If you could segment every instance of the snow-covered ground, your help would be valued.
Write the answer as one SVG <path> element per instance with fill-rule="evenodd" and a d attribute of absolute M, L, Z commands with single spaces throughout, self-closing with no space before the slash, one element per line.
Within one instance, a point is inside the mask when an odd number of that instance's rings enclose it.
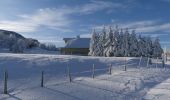
<path fill-rule="evenodd" d="M 125 57 L 95 57 L 63 55 L 58 55 L 36 54 L 17 54 L 1 53 L 0 56 L 0 100 L 134 100 L 134 99 L 138 100 L 142 99 L 151 100 L 159 99 L 157 100 L 166 100 L 170 99 L 170 88 L 169 90 L 170 82 L 170 63 L 166 63 L 166 69 L 162 68 L 162 64 L 159 62 L 156 69 L 155 59 L 153 62 L 153 64 L 146 68 L 147 63 L 147 59 L 142 59 L 140 69 L 138 65 L 140 58 L 136 58 L 132 57 L 127 58 L 128 65 L 127 66 L 127 71 L 124 71 Z M 6 68 L 9 74 L 8 77 L 8 95 L 3 94 L 3 72 Z M 41 79 L 41 71 L 45 72 L 44 78 L 45 78 L 44 82 L 45 87 L 43 88 L 40 87 Z M 67 70 L 69 66 L 73 82 L 70 83 L 67 76 Z M 95 76 L 93 80 L 92 76 L 92 67 L 94 63 L 95 69 Z M 112 64 L 112 75 L 109 74 L 109 65 Z"/>
<path fill-rule="evenodd" d="M 24 54 L 60 54 L 60 51 L 51 51 L 39 48 L 40 47 L 35 47 L 30 49 L 26 49 L 22 52 L 24 52 Z M 1 48 L 0 49 L 0 53 L 13 53 L 8 50 L 10 49 Z"/>
<path fill-rule="evenodd" d="M 24 53 L 27 54 L 60 54 L 60 52 L 58 51 L 51 51 L 43 49 L 36 47 L 37 48 L 33 48 L 24 50 Z"/>

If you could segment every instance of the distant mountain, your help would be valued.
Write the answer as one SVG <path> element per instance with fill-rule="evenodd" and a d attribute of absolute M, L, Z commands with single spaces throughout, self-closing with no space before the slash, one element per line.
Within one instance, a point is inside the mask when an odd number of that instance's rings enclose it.
<path fill-rule="evenodd" d="M 13 52 L 20 52 L 24 51 L 22 50 L 26 48 L 28 49 L 34 47 L 38 47 L 40 44 L 38 40 L 30 38 L 26 38 L 18 33 L 11 31 L 4 30 L 0 30 L 0 48 L 6 48 Z"/>

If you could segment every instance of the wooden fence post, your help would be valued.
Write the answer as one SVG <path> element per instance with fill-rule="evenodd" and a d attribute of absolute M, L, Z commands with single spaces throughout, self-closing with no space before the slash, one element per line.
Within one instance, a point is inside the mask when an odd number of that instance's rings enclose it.
<path fill-rule="evenodd" d="M 42 71 L 41 74 L 41 87 L 44 87 L 44 71 Z"/>
<path fill-rule="evenodd" d="M 110 64 L 109 69 L 109 73 L 111 76 L 112 72 L 112 64 Z"/>
<path fill-rule="evenodd" d="M 68 74 L 69 82 L 72 82 L 71 73 L 70 72 L 70 68 L 68 66 Z"/>
<path fill-rule="evenodd" d="M 4 94 L 8 94 L 7 87 L 7 81 L 8 77 L 8 73 L 5 69 L 4 76 Z"/>
<path fill-rule="evenodd" d="M 125 62 L 124 71 L 127 71 L 127 58 L 125 56 Z"/>
<path fill-rule="evenodd" d="M 165 55 L 166 59 L 165 57 L 166 61 L 165 59 L 166 63 L 168 61 L 167 52 Z"/>
<path fill-rule="evenodd" d="M 150 58 L 148 56 L 147 65 L 147 69 L 149 66 L 149 62 Z"/>
<path fill-rule="evenodd" d="M 163 58 L 162 61 L 162 67 L 165 68 L 165 62 Z"/>
<path fill-rule="evenodd" d="M 156 69 L 158 66 L 158 58 L 157 56 L 156 63 Z"/>
<path fill-rule="evenodd" d="M 95 69 L 95 65 L 93 63 L 92 72 L 92 77 L 94 80 Z"/>
<path fill-rule="evenodd" d="M 142 57 L 141 55 L 138 67 L 140 68 L 141 64 Z"/>

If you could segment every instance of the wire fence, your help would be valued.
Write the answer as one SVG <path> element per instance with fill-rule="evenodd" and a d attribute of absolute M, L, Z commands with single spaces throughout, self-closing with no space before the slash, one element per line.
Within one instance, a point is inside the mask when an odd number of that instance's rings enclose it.
<path fill-rule="evenodd" d="M 104 74 L 113 75 L 113 72 L 120 70 L 118 71 L 124 71 L 121 73 L 131 72 L 134 70 L 130 70 L 127 68 L 134 66 L 132 67 L 140 70 L 138 71 L 142 70 L 140 68 L 146 67 L 147 68 L 157 68 L 159 67 L 166 68 L 166 64 L 164 63 L 167 63 L 162 60 L 162 59 L 144 58 L 141 57 L 138 61 L 139 62 L 134 62 L 128 61 L 121 63 L 123 62 L 119 63 L 111 63 L 106 66 L 104 66 L 101 68 L 96 68 L 96 66 L 94 63 L 91 67 L 91 69 L 83 71 L 77 72 L 71 72 L 71 67 L 68 66 L 66 70 L 65 77 L 65 79 L 68 79 L 62 82 L 70 83 L 74 82 L 74 80 L 73 78 L 79 77 L 84 75 L 89 77 L 93 79 L 97 79 L 96 76 L 101 73 Z M 5 70 L 4 73 L 4 77 L 3 88 L 4 86 L 3 93 L 5 94 L 9 94 L 8 81 L 9 77 L 8 73 L 9 74 L 7 70 Z M 40 74 L 40 87 L 46 87 L 44 83 L 45 83 L 45 78 L 46 78 L 45 76 L 46 72 L 44 69 Z M 126 96 L 128 95 L 121 93 L 123 92 L 117 92 L 113 90 L 112 91 L 100 88 L 97 89 L 103 89 L 101 90 L 107 91 L 114 92 L 114 94 L 118 94 L 114 96 L 120 95 L 124 95 L 122 96 L 126 99 L 125 100 L 130 96 Z M 124 67 L 126 66 L 126 71 Z M 121 75 L 120 73 L 116 75 Z M 61 84 L 63 83 L 61 82 L 60 82 Z M 151 63 L 150 61 L 151 59 Z M 136 71 L 135 69 L 134 71 Z M 107 81 L 109 81 L 108 79 Z M 112 80 L 111 82 L 113 82 Z M 144 62 L 146 63 L 143 63 Z"/>

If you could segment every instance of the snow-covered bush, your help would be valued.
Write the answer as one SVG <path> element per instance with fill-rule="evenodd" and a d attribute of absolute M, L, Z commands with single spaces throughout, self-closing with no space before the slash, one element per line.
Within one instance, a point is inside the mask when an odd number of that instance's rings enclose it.
<path fill-rule="evenodd" d="M 18 42 L 14 42 L 16 43 L 12 45 L 10 49 L 10 51 L 12 51 L 14 53 L 23 53 L 24 49 L 26 48 L 26 44 L 24 40 L 20 39 L 18 40 L 16 41 Z"/>
<path fill-rule="evenodd" d="M 108 31 L 107 31 L 104 26 L 102 32 L 98 33 L 95 32 L 97 31 L 93 31 L 93 32 L 90 44 L 90 50 L 89 55 L 94 56 L 131 56 L 135 57 L 139 56 L 150 57 L 161 57 L 162 53 L 163 53 L 163 49 L 162 49 L 158 38 L 153 41 L 152 40 L 150 37 L 145 37 L 140 35 L 138 36 L 136 35 L 135 30 L 129 31 L 129 29 L 128 28 L 124 30 L 117 27 L 114 29 L 113 29 L 110 27 Z"/>
<path fill-rule="evenodd" d="M 29 38 L 25 40 L 26 46 L 28 48 L 38 47 L 40 43 L 38 42 L 39 41 L 31 38 Z"/>
<path fill-rule="evenodd" d="M 43 43 L 39 45 L 40 48 L 51 51 L 56 51 L 57 49 L 55 45 L 53 44 L 43 44 Z"/>

